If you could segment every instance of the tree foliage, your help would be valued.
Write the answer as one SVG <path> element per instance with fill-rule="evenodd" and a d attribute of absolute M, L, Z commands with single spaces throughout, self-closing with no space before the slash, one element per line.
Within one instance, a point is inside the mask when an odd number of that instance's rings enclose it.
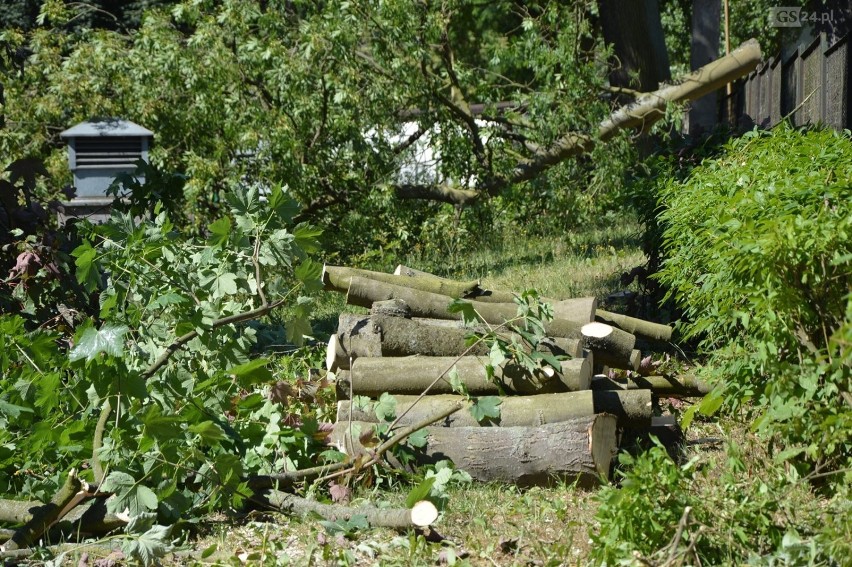
<path fill-rule="evenodd" d="M 199 229 L 214 217 L 234 182 L 280 182 L 303 206 L 301 219 L 345 219 L 357 244 L 359 228 L 397 232 L 400 217 L 419 208 L 393 198 L 423 196 L 456 203 L 470 200 L 472 188 L 482 195 L 507 197 L 506 206 L 518 215 L 544 209 L 534 200 L 521 211 L 512 207 L 525 194 L 558 197 L 590 188 L 600 194 L 613 178 L 614 159 L 586 160 L 568 165 L 542 156 L 568 132 L 591 132 L 611 108 L 603 88 L 607 70 L 584 4 L 506 2 L 472 6 L 464 2 L 426 3 L 185 2 L 148 11 L 138 30 L 129 32 L 67 27 L 77 16 L 73 6 L 48 1 L 41 10 L 42 25 L 26 33 L 9 28 L 1 39 L 13 49 L 27 49 L 29 54 L 5 73 L 7 130 L 0 131 L 0 148 L 7 157 L 45 156 L 53 179 L 69 180 L 58 131 L 92 116 L 119 115 L 144 125 L 156 133 L 151 159 L 157 170 L 185 174 L 184 205 Z M 399 176 L 425 142 L 439 149 L 438 166 L 419 177 Z M 408 230 L 416 230 L 424 217 L 415 217 Z M 387 225 L 373 221 L 384 215 Z"/>
<path fill-rule="evenodd" d="M 291 318 L 286 327 L 289 340 L 297 344 L 310 332 L 308 292 L 318 289 L 321 266 L 307 256 L 317 250 L 317 230 L 309 225 L 291 223 L 298 206 L 277 186 L 262 200 L 255 189 L 231 192 L 223 206 L 228 212 L 210 225 L 208 239 L 190 238 L 177 233 L 165 213 L 157 209 L 153 220 L 138 222 L 128 214 L 116 213 L 110 223 L 80 226 L 80 244 L 72 252 L 76 282 L 95 298 L 97 312 L 90 318 L 81 313 L 69 321 L 47 321 L 30 331 L 21 315 L 0 316 L 0 424 L 0 492 L 48 501 L 69 468 L 84 469 L 83 477 L 116 494 L 107 509 L 139 519 L 158 517 L 167 524 L 196 511 L 241 504 L 252 493 L 244 483 L 247 475 L 303 466 L 325 447 L 313 440 L 317 429 L 313 408 L 284 425 L 286 409 L 262 392 L 271 385 L 270 360 L 252 355 L 258 336 L 252 321 L 285 306 Z M 154 529 L 149 521 L 142 534 Z"/>
<path fill-rule="evenodd" d="M 784 124 L 767 133 L 754 131 L 728 144 L 718 158 L 706 161 L 684 181 L 670 180 L 664 187 L 661 198 L 666 256 L 659 278 L 690 320 L 686 336 L 699 338 L 705 351 L 712 354 L 710 365 L 721 390 L 703 402 L 701 410 L 711 414 L 726 400 L 731 407 L 757 410 L 756 428 L 780 443 L 777 459 L 797 462 L 806 470 L 848 469 L 852 428 L 852 383 L 850 342 L 852 222 L 852 144 L 848 134 L 824 130 L 799 132 Z"/>

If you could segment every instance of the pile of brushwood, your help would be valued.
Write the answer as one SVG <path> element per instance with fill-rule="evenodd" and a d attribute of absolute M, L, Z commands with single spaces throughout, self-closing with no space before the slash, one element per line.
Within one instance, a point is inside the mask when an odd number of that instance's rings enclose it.
<path fill-rule="evenodd" d="M 334 439 L 340 449 L 350 454 L 367 451 L 364 444 L 376 432 L 419 423 L 432 423 L 408 446 L 414 445 L 413 461 L 420 464 L 449 459 L 477 480 L 509 482 L 523 485 L 544 484 L 560 477 L 589 485 L 607 477 L 621 437 L 634 438 L 636 433 L 677 426 L 669 419 L 655 416 L 655 396 L 704 396 L 707 386 L 691 376 L 655 375 L 651 354 L 670 341 L 672 328 L 598 309 L 596 298 L 555 299 L 483 289 L 476 281 L 456 282 L 400 265 L 394 274 L 326 265 L 322 276 L 325 289 L 346 293 L 347 304 L 370 308 L 369 315 L 340 314 L 338 331 L 329 338 L 326 366 L 335 375 L 338 400 Z"/>

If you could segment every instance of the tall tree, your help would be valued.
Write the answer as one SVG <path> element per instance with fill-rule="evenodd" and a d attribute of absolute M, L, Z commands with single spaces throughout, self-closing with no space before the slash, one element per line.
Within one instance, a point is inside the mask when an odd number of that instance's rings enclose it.
<path fill-rule="evenodd" d="M 630 88 L 646 92 L 655 90 L 660 83 L 671 78 L 669 62 L 660 16 L 658 0 L 599 0 L 598 4 L 603 35 L 607 43 L 612 45 L 615 62 L 610 77 L 611 85 Z"/>

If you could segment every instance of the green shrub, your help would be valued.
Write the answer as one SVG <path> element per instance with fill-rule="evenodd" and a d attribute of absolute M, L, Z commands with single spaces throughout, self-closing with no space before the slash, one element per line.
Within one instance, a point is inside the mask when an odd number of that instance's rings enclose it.
<path fill-rule="evenodd" d="M 636 458 L 625 453 L 620 456 L 620 463 L 626 467 L 621 474 L 621 487 L 605 486 L 596 498 L 600 504 L 596 516 L 601 525 L 599 531 L 592 535 L 593 546 L 592 559 L 597 564 L 617 564 L 620 560 L 632 558 L 634 552 L 649 556 L 666 545 L 670 540 L 686 508 L 696 505 L 695 497 L 687 490 L 696 473 L 691 462 L 681 466 L 672 461 L 662 445 L 658 445 Z"/>
<path fill-rule="evenodd" d="M 810 486 L 781 463 L 766 462 L 766 453 L 753 442 L 742 445 L 729 444 L 724 453 L 697 456 L 682 466 L 671 460 L 661 445 L 637 457 L 622 457 L 621 487 L 605 486 L 598 495 L 599 506 L 596 517 L 601 526 L 592 535 L 593 547 L 591 557 L 594 564 L 619 565 L 699 565 L 840 565 L 849 554 L 848 491 L 841 490 L 830 501 L 814 498 Z"/>
<path fill-rule="evenodd" d="M 720 157 L 706 161 L 683 182 L 671 180 L 663 189 L 661 199 L 666 259 L 658 276 L 690 320 L 684 336 L 699 338 L 701 347 L 712 355 L 708 367 L 721 392 L 704 410 L 726 401 L 729 408 L 757 412 L 755 427 L 779 445 L 778 460 L 794 460 L 802 471 L 844 469 L 852 465 L 852 402 L 850 380 L 852 357 L 852 147 L 849 134 L 823 130 L 797 131 L 783 124 L 770 132 L 753 131 L 729 143 Z"/>

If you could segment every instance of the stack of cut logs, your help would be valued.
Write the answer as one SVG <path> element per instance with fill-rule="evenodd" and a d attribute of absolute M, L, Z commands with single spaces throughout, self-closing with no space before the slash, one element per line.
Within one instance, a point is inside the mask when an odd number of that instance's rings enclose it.
<path fill-rule="evenodd" d="M 378 421 L 376 414 L 353 403 L 353 395 L 377 398 L 386 391 L 396 399 L 397 426 L 408 426 L 428 420 L 430 416 L 448 414 L 427 429 L 427 443 L 420 456 L 421 463 L 449 459 L 479 480 L 539 485 L 560 477 L 591 483 L 608 476 L 611 461 L 618 448 L 618 434 L 628 429 L 649 430 L 654 420 L 652 394 L 667 396 L 700 396 L 707 392 L 706 386 L 690 377 L 640 376 L 620 380 L 607 377 L 607 368 L 640 371 L 641 352 L 635 348 L 638 336 L 647 345 L 669 342 L 671 327 L 597 309 L 595 297 L 563 300 L 542 299 L 553 306 L 554 318 L 544 324 L 548 337 L 537 346 L 563 360 L 558 371 L 548 367 L 535 374 L 509 360 L 488 377 L 489 347 L 484 341 L 468 346 L 472 329 L 461 322 L 462 314 L 448 308 L 454 298 L 471 302 L 479 317 L 511 341 L 511 331 L 501 325 L 518 315 L 513 293 L 481 289 L 477 281 L 457 282 L 399 265 L 394 274 L 326 265 L 322 277 L 326 289 L 346 293 L 348 304 L 371 308 L 370 315 L 340 314 L 338 333 L 332 335 L 327 350 L 327 368 L 337 376 L 338 409 L 334 440 L 344 451 L 357 451 L 358 434 Z M 500 395 L 499 418 L 478 422 L 470 411 L 451 411 L 464 398 L 454 393 L 449 376 L 451 368 L 473 397 Z"/>

